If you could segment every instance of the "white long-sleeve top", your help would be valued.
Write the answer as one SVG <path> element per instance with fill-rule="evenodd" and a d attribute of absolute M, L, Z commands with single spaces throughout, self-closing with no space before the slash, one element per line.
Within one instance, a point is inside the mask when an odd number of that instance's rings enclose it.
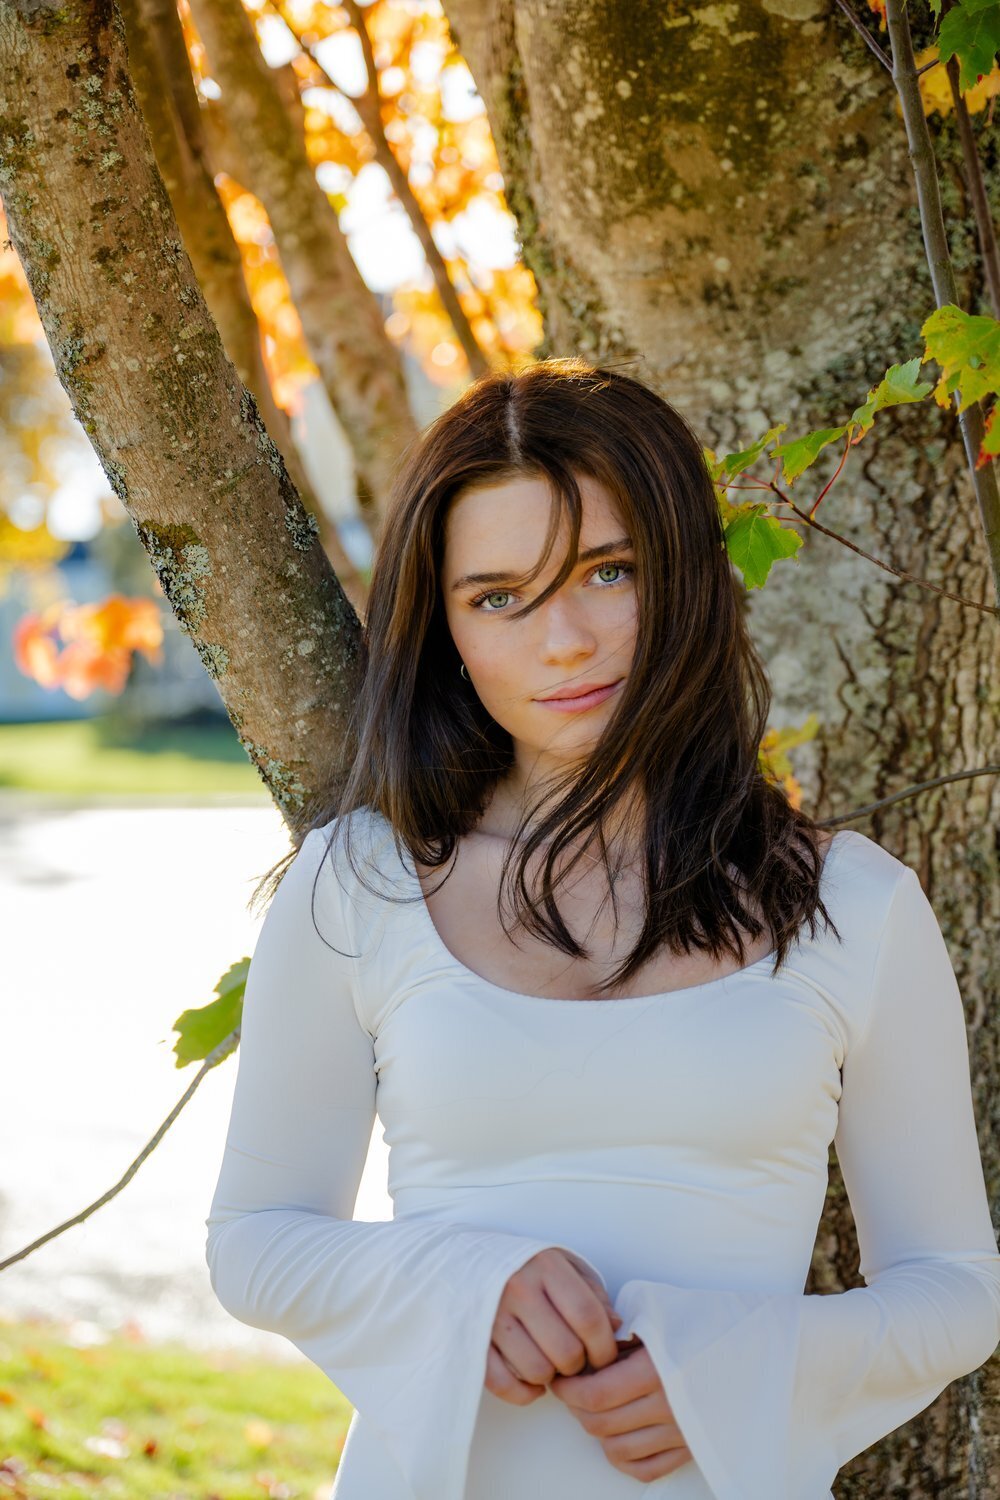
<path fill-rule="evenodd" d="M 207 1225 L 206 1254 L 215 1295 L 238 1320 L 283 1334 L 325 1372 L 355 1408 L 333 1491 L 336 1500 L 630 1500 L 827 1500 L 839 1466 L 927 1407 L 950 1382 L 982 1365 L 1000 1344 L 1000 1265 L 976 1136 L 962 1000 L 940 927 L 915 872 L 857 830 L 836 833 L 822 869 L 822 894 L 843 938 L 805 928 L 777 978 L 769 957 L 719 979 L 662 994 L 614 1000 L 566 1000 L 523 995 L 480 977 L 450 953 L 434 926 L 411 862 L 399 859 L 386 821 L 367 809 L 351 816 L 358 849 L 369 854 L 373 895 L 353 875 L 339 842 L 323 857 L 338 820 L 308 834 L 267 909 L 248 973 L 232 1116 Z M 693 1459 L 669 1476 L 645 1484 L 612 1467 L 599 1443 L 551 1392 L 524 1408 L 505 1403 L 483 1387 L 493 1321 L 506 1280 L 540 1250 L 557 1245 L 597 1270 L 623 1322 L 618 1339 L 637 1332 L 647 1347 Z M 864 1286 L 828 1295 L 804 1293 L 834 1144 L 856 1221 Z M 389 1145 L 390 1222 L 352 1219 L 376 1110 Z"/>

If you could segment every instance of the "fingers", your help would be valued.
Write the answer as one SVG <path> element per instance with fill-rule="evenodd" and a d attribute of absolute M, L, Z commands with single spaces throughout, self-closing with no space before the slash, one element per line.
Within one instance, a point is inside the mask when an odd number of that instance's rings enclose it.
<path fill-rule="evenodd" d="M 554 1378 L 548 1389 L 565 1403 L 586 1431 L 598 1438 L 611 1465 L 645 1483 L 673 1472 L 692 1459 L 658 1374 L 644 1345 L 637 1350 L 611 1367 L 589 1374 Z"/>
<path fill-rule="evenodd" d="M 582 1368 L 583 1346 L 552 1310 L 551 1321 L 543 1329 L 537 1317 L 532 1325 L 533 1332 L 529 1333 L 519 1319 L 510 1313 L 499 1312 L 493 1327 L 492 1342 L 515 1374 L 528 1383 L 546 1386 L 558 1372 L 554 1361 L 548 1351 L 562 1349 L 561 1359 L 564 1364 L 571 1362 L 574 1348 L 577 1352 L 576 1369 Z"/>
<path fill-rule="evenodd" d="M 603 1288 L 595 1288 L 590 1275 L 584 1275 L 561 1254 L 551 1267 L 543 1267 L 539 1296 L 527 1290 L 525 1308 L 516 1310 L 519 1319 L 550 1359 L 554 1367 L 553 1374 L 573 1375 L 584 1369 L 588 1362 L 593 1368 L 602 1368 L 615 1362 L 618 1356 L 615 1328 L 621 1326 L 620 1318 L 611 1305 Z M 570 1331 L 568 1339 L 562 1329 Z"/>
<path fill-rule="evenodd" d="M 660 1456 L 672 1458 L 684 1445 L 675 1426 L 657 1424 L 618 1434 L 602 1439 L 602 1446 L 607 1457 L 615 1463 L 632 1462 Z"/>
<path fill-rule="evenodd" d="M 573 1412 L 580 1424 L 588 1432 L 601 1439 L 612 1437 L 639 1429 L 655 1427 L 660 1431 L 670 1430 L 673 1445 L 682 1440 L 679 1430 L 670 1419 L 670 1414 L 658 1393 L 651 1392 L 635 1400 L 616 1406 L 593 1411 L 574 1407 Z M 660 1448 L 666 1447 L 667 1443 L 659 1443 Z M 647 1456 L 638 1453 L 636 1457 Z"/>
<path fill-rule="evenodd" d="M 540 1252 L 511 1276 L 502 1292 L 490 1340 L 507 1372 L 492 1363 L 495 1394 L 512 1393 L 517 1401 L 525 1394 L 517 1387 L 546 1387 L 555 1376 L 571 1376 L 585 1370 L 599 1370 L 619 1359 L 615 1330 L 622 1322 L 590 1267 L 557 1248 Z"/>
<path fill-rule="evenodd" d="M 484 1383 L 487 1390 L 499 1398 L 515 1405 L 525 1406 L 547 1393 L 545 1385 L 534 1385 L 521 1380 L 510 1368 L 496 1347 L 491 1343 L 488 1352 L 486 1374 Z"/>
<path fill-rule="evenodd" d="M 637 1460 L 619 1459 L 605 1453 L 612 1466 L 636 1479 L 646 1483 L 674 1472 L 685 1464 L 693 1461 L 693 1456 L 686 1446 L 680 1448 L 659 1453 Z"/>
<path fill-rule="evenodd" d="M 643 1348 L 593 1373 L 554 1377 L 551 1383 L 553 1393 L 578 1413 L 607 1411 L 652 1393 L 658 1395 L 664 1404 L 663 1411 L 671 1415 L 661 1383 L 646 1350 Z"/>
<path fill-rule="evenodd" d="M 569 1252 L 562 1252 L 571 1263 L 580 1273 L 587 1285 L 591 1288 L 606 1311 L 608 1315 L 614 1330 L 620 1328 L 623 1320 L 621 1316 L 615 1309 L 608 1293 L 602 1282 L 596 1275 L 592 1267 L 585 1261 Z"/>
<path fill-rule="evenodd" d="M 573 1277 L 573 1272 L 544 1278 L 544 1293 L 561 1321 L 573 1331 L 584 1352 L 579 1364 L 563 1365 L 553 1355 L 553 1363 L 563 1376 L 574 1376 L 589 1363 L 598 1371 L 618 1360 L 618 1343 L 615 1339 L 615 1330 L 621 1327 L 621 1317 L 610 1304 L 602 1288 L 599 1294 L 589 1280 Z M 544 1319 L 544 1310 L 540 1310 L 540 1319 Z M 528 1325 L 534 1338 L 534 1326 Z"/>

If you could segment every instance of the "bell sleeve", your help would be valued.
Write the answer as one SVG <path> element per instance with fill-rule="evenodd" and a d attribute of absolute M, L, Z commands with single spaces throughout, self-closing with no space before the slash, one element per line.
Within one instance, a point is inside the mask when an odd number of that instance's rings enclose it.
<path fill-rule="evenodd" d="M 638 1332 L 648 1350 L 687 1445 L 716 1500 L 826 1500 L 840 1466 L 927 1407 L 951 1382 L 985 1363 L 1000 1343 L 1000 1263 L 985 1185 L 972 1100 L 966 1025 L 960 991 L 938 921 L 915 872 L 906 865 L 895 886 L 875 957 L 867 1019 L 844 1059 L 835 1146 L 857 1228 L 863 1286 L 835 1294 L 789 1294 L 702 1288 L 635 1280 L 623 1284 L 614 1304 L 625 1320 L 617 1336 Z"/>
<path fill-rule="evenodd" d="M 353 1212 L 376 1113 L 374 1037 L 364 1024 L 357 964 L 344 912 L 348 902 L 329 856 L 323 829 L 310 830 L 289 865 L 265 914 L 247 975 L 234 1096 L 220 1173 L 207 1220 L 206 1258 L 213 1292 L 229 1314 L 249 1325 L 281 1334 L 324 1371 L 379 1436 L 417 1500 L 462 1500 L 472 1436 L 484 1381 L 493 1323 L 506 1280 L 538 1252 L 555 1245 L 605 1279 L 589 1259 L 557 1242 L 461 1224 L 353 1220 Z"/>

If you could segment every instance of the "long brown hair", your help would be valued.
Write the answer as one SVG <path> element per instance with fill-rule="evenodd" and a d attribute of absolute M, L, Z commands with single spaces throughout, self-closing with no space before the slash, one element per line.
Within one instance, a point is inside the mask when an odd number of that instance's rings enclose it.
<path fill-rule="evenodd" d="M 497 912 L 574 957 L 588 956 L 561 919 L 555 895 L 585 845 L 595 842 L 616 898 L 607 834 L 616 811 L 641 805 L 640 869 L 644 872 L 646 912 L 642 930 L 626 957 L 598 990 L 611 992 L 666 945 L 674 954 L 700 950 L 746 962 L 741 927 L 756 938 L 771 933 L 776 973 L 805 920 L 814 934 L 817 911 L 837 933 L 820 895 L 821 854 L 816 825 L 763 771 L 759 758 L 771 701 L 765 669 L 750 637 L 742 591 L 725 549 L 716 493 L 701 444 L 685 418 L 650 388 L 617 370 L 563 357 L 478 379 L 419 436 L 398 471 L 374 565 L 362 644 L 362 684 L 354 709 L 344 791 L 316 810 L 309 827 L 322 827 L 336 816 L 350 855 L 350 812 L 367 807 L 384 816 L 400 853 L 435 869 L 449 864 L 459 838 L 475 828 L 497 783 L 514 764 L 511 736 L 487 713 L 467 679 L 447 625 L 440 583 L 446 518 L 451 503 L 466 488 L 519 476 L 546 477 L 553 499 L 545 553 L 527 579 L 537 577 L 549 555 L 563 515 L 569 520 L 570 548 L 550 586 L 515 614 L 532 611 L 564 582 L 575 566 L 582 514 L 577 474 L 587 474 L 608 490 L 634 543 L 638 622 L 634 657 L 616 707 L 588 757 L 527 807 L 503 863 Z"/>

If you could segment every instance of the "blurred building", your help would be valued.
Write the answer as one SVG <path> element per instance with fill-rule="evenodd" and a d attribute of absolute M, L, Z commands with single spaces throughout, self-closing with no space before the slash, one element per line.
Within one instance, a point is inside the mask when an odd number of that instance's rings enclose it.
<path fill-rule="evenodd" d="M 46 689 L 21 673 L 14 663 L 10 644 L 16 621 L 29 611 L 42 607 L 38 585 L 26 574 L 14 574 L 8 592 L 0 598 L 0 638 L 7 646 L 0 654 L 0 723 L 91 718 L 117 708 L 140 720 L 174 720 L 193 715 L 227 717 L 215 684 L 163 598 L 155 590 L 153 572 L 124 510 L 121 525 L 105 525 L 93 539 L 76 541 L 45 583 L 44 599 L 64 597 L 76 603 L 97 602 L 113 592 L 154 596 L 161 607 L 164 631 L 162 664 L 155 667 L 137 655 L 124 693 L 118 697 L 99 689 L 80 702 L 61 689 Z M 336 524 L 349 557 L 362 569 L 370 565 L 372 548 L 367 527 L 359 516 L 355 496 L 354 467 L 350 450 L 320 380 L 304 388 L 301 412 L 292 420 L 293 437 L 321 505 Z M 404 369 L 412 407 L 421 428 L 449 404 L 454 396 L 429 382 L 419 363 L 404 355 Z M 391 311 L 391 297 L 383 296 L 384 312 Z"/>

